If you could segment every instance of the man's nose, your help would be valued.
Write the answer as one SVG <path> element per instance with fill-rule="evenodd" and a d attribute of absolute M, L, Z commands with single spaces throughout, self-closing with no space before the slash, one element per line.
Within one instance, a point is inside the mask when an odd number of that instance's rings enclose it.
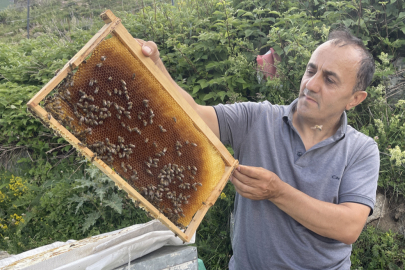
<path fill-rule="evenodd" d="M 309 79 L 306 85 L 306 88 L 311 91 L 314 92 L 318 92 L 321 90 L 322 86 L 322 76 L 319 71 L 316 74 Z"/>

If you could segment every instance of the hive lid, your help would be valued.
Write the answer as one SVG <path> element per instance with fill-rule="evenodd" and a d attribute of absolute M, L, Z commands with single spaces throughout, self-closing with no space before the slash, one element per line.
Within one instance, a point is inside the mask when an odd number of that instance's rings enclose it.
<path fill-rule="evenodd" d="M 133 201 L 167 226 L 185 242 L 189 241 L 208 210 L 216 201 L 232 172 L 238 163 L 200 117 L 191 107 L 171 82 L 159 69 L 150 58 L 143 55 L 140 46 L 115 16 L 109 10 L 100 15 L 106 24 L 98 32 L 26 105 L 46 125 L 64 138 L 115 182 L 118 187 L 125 190 Z M 105 38 L 110 34 L 114 36 L 109 39 Z M 43 100 L 44 108 L 39 104 Z"/>

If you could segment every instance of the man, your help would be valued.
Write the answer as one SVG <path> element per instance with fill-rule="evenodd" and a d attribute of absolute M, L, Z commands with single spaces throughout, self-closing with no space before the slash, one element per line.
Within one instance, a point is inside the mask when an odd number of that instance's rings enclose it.
<path fill-rule="evenodd" d="M 232 237 L 233 255 L 229 265 L 231 269 L 350 269 L 351 244 L 356 241 L 374 207 L 379 168 L 379 153 L 377 145 L 373 140 L 348 125 L 345 111 L 357 106 L 367 97 L 366 88 L 370 83 L 374 72 L 374 62 L 361 41 L 345 31 L 335 31 L 330 34 L 328 41 L 318 47 L 312 55 L 301 81 L 299 98 L 287 106 L 272 105 L 268 102 L 256 103 L 249 102 L 230 105 L 204 106 L 196 104 L 192 98 L 172 80 L 181 93 L 224 144 L 231 144 L 241 164 L 234 173 L 231 180 L 236 189 L 234 233 Z M 142 49 L 145 55 L 149 55 L 164 73 L 171 79 L 159 57 L 156 45 L 152 42 L 145 42 Z"/>

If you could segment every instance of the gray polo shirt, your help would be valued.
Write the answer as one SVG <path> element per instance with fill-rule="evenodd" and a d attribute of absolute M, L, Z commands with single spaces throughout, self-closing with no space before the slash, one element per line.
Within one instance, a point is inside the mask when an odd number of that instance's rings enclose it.
<path fill-rule="evenodd" d="M 317 144 L 307 151 L 299 135 L 291 123 L 297 99 L 290 106 L 271 105 L 268 101 L 260 103 L 249 102 L 215 106 L 219 124 L 221 142 L 233 146 L 235 158 L 239 160 L 240 164 L 265 168 L 277 174 L 281 180 L 316 199 L 336 204 L 347 202 L 355 202 L 369 206 L 372 212 L 375 201 L 379 167 L 379 153 L 376 141 L 347 125 L 346 112 L 341 116 L 341 125 L 336 134 Z M 230 269 L 246 270 L 251 269 L 350 269 L 351 246 L 338 241 L 321 236 L 307 229 L 293 219 L 268 200 L 253 201 L 236 194 L 234 208 L 234 224 L 232 242 L 234 254 L 230 263 Z"/>

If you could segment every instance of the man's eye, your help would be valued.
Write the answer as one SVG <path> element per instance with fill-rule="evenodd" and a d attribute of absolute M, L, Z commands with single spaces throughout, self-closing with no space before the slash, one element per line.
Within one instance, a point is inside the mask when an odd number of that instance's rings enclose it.
<path fill-rule="evenodd" d="M 329 78 L 326 78 L 327 83 L 332 84 L 335 82 Z"/>
<path fill-rule="evenodd" d="M 315 73 L 311 70 L 307 70 L 307 73 L 309 74 L 313 74 Z"/>

